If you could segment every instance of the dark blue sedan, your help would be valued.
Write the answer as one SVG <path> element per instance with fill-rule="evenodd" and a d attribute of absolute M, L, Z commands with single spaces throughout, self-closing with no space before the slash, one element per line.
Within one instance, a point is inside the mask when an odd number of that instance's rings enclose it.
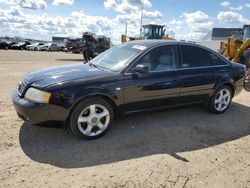
<path fill-rule="evenodd" d="M 225 112 L 228 108 L 233 97 L 237 95 L 243 88 L 246 72 L 245 66 L 230 62 L 217 53 L 207 48 L 194 44 L 174 41 L 152 40 L 146 41 L 138 41 L 126 43 L 112 48 L 95 58 L 87 64 L 75 64 L 55 67 L 27 74 L 20 83 L 13 94 L 13 102 L 19 117 L 33 124 L 38 124 L 51 121 L 64 122 L 74 135 L 86 139 L 91 139 L 99 137 L 103 135 L 108 131 L 116 117 L 121 114 L 127 114 L 144 111 L 194 104 L 202 104 L 211 112 L 217 114 Z"/>

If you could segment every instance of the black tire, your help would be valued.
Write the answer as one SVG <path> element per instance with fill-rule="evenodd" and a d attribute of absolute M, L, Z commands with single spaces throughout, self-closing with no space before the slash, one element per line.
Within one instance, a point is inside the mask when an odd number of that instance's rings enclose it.
<path fill-rule="evenodd" d="M 244 51 L 243 54 L 244 59 L 244 63 L 248 69 L 249 67 L 250 69 L 250 49 L 248 49 Z"/>
<path fill-rule="evenodd" d="M 89 140 L 99 138 L 106 134 L 107 132 L 111 127 L 114 121 L 114 110 L 112 106 L 105 100 L 99 97 L 92 97 L 84 100 L 77 104 L 72 111 L 69 121 L 69 128 L 73 135 L 81 139 L 85 139 Z M 78 119 L 80 116 L 83 110 L 94 104 L 97 105 L 101 105 L 105 107 L 108 110 L 109 114 L 109 122 L 106 128 L 99 134 L 90 136 L 83 133 L 82 133 L 78 127 Z M 93 128 L 97 128 L 97 126 L 93 126 Z M 84 125 L 86 126 L 85 124 L 89 124 L 88 123 L 84 123 Z"/>
<path fill-rule="evenodd" d="M 94 57 L 94 53 L 92 48 L 88 48 L 83 51 L 83 56 L 86 62 L 87 62 L 93 59 Z"/>
<path fill-rule="evenodd" d="M 209 103 L 208 106 L 208 111 L 214 114 L 221 114 L 225 112 L 229 107 L 231 103 L 231 101 L 233 97 L 233 93 L 232 89 L 228 86 L 227 85 L 223 85 L 223 86 L 216 90 L 211 98 Z M 230 94 L 229 102 L 228 103 L 226 107 L 224 108 L 226 109 L 219 110 L 216 108 L 215 101 L 217 99 L 218 95 L 222 90 L 225 91 L 227 90 Z"/>
<path fill-rule="evenodd" d="M 85 51 L 84 50 L 83 55 L 85 62 L 87 62 L 91 60 L 90 55 L 88 52 L 89 51 Z"/>

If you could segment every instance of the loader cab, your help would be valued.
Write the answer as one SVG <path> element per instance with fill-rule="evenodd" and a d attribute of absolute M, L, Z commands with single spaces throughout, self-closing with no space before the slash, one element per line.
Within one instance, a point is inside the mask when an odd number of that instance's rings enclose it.
<path fill-rule="evenodd" d="M 165 26 L 163 25 L 156 25 L 150 24 L 148 25 L 143 25 L 143 38 L 146 39 L 162 39 L 163 37 L 164 35 L 165 37 Z"/>
<path fill-rule="evenodd" d="M 231 37 L 235 40 L 237 41 L 241 41 L 242 43 L 243 39 L 243 31 L 241 30 L 239 31 L 235 31 L 231 33 Z"/>
<path fill-rule="evenodd" d="M 243 40 L 245 40 L 250 39 L 250 25 L 244 25 L 243 30 L 244 34 L 243 35 Z"/>

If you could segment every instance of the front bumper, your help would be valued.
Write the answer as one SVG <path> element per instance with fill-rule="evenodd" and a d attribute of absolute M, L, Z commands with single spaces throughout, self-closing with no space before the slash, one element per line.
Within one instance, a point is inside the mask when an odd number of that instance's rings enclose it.
<path fill-rule="evenodd" d="M 25 121 L 27 121 L 31 123 L 32 124 L 38 124 L 50 121 L 49 112 L 48 107 L 49 109 L 49 104 L 44 104 L 32 102 L 27 100 L 23 98 L 20 98 L 16 90 L 15 90 L 12 95 L 12 100 L 16 111 L 19 117 Z"/>

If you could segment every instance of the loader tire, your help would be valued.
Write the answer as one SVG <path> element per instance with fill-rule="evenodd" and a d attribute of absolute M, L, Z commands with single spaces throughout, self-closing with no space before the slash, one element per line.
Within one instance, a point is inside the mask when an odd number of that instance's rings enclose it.
<path fill-rule="evenodd" d="M 249 67 L 250 69 L 250 49 L 245 50 L 243 53 L 244 63 L 248 69 Z"/>

